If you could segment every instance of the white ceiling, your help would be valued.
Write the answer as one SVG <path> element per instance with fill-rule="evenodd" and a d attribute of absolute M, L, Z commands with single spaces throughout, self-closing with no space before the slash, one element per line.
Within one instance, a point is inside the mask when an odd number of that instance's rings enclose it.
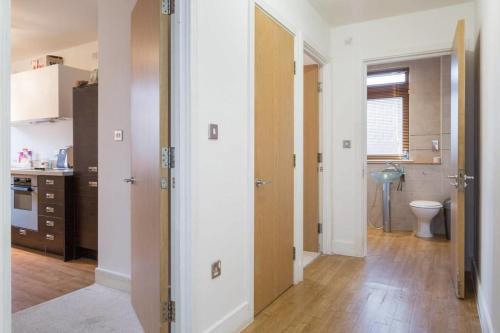
<path fill-rule="evenodd" d="M 408 13 L 438 8 L 468 2 L 472 0 L 308 0 L 317 10 L 331 25 L 336 26 L 365 21 L 387 17 L 408 14 Z"/>
<path fill-rule="evenodd" d="M 97 0 L 12 0 L 12 60 L 15 61 L 40 55 L 42 53 L 62 49 L 97 40 Z"/>

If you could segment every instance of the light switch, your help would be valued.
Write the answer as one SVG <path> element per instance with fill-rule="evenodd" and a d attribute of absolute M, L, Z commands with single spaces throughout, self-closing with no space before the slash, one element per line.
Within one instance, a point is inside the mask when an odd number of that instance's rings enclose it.
<path fill-rule="evenodd" d="M 218 140 L 218 125 L 216 124 L 210 124 L 209 127 L 209 140 Z"/>
<path fill-rule="evenodd" d="M 211 271 L 212 279 L 214 279 L 220 276 L 221 274 L 221 261 L 219 260 L 215 262 L 214 262 L 211 267 Z"/>
<path fill-rule="evenodd" d="M 123 130 L 115 130 L 114 133 L 114 141 L 121 142 L 123 141 Z"/>
<path fill-rule="evenodd" d="M 350 149 L 352 148 L 352 144 L 351 140 L 343 140 L 343 148 L 346 149 Z"/>

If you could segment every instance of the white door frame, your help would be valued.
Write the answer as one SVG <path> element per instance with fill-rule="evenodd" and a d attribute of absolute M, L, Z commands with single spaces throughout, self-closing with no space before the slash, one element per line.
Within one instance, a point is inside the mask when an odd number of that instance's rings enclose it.
<path fill-rule="evenodd" d="M 172 170 L 172 176 L 180 186 L 171 187 L 172 192 L 171 203 L 171 266 L 172 300 L 176 301 L 176 321 L 171 325 L 172 332 L 192 332 L 192 257 L 191 253 L 192 245 L 192 226 L 191 192 L 191 112 L 191 19 L 195 14 L 190 0 L 177 2 L 172 22 L 172 97 L 171 120 L 172 146 L 176 148 L 177 167 Z"/>
<path fill-rule="evenodd" d="M 11 200 L 10 181 L 10 83 L 11 61 L 11 52 L 10 29 L 11 15 L 10 0 L 2 0 L 0 3 L 0 331 L 7 333 L 11 332 L 11 249 L 11 208 L 10 204 Z"/>
<path fill-rule="evenodd" d="M 363 256 L 367 256 L 368 246 L 368 226 L 367 228 L 368 220 L 367 207 L 368 179 L 367 146 L 367 139 L 366 135 L 367 129 L 367 111 L 366 107 L 367 103 L 367 92 L 366 85 L 368 66 L 373 65 L 384 64 L 398 62 L 430 58 L 443 56 L 451 54 L 451 49 L 443 47 L 432 50 L 419 52 L 414 52 L 398 54 L 376 58 L 367 58 L 362 61 L 362 73 L 363 77 L 362 84 L 363 97 L 361 103 L 362 124 L 361 128 L 362 132 L 361 150 L 362 158 L 361 157 L 363 174 L 362 203 L 362 217 L 361 222 L 362 238 L 363 242 L 362 249 Z"/>
<path fill-rule="evenodd" d="M 322 170 L 319 174 L 319 218 L 323 228 L 322 233 L 319 238 L 319 251 L 324 254 L 332 254 L 331 248 L 333 239 L 332 226 L 331 198 L 331 175 L 333 163 L 332 157 L 333 145 L 332 116 L 330 111 L 331 109 L 331 93 L 330 74 L 331 68 L 328 59 L 306 41 L 304 41 L 304 52 L 316 61 L 319 65 L 320 72 L 319 75 L 319 81 L 322 87 L 319 98 L 319 131 L 318 135 L 319 141 L 319 150 L 323 157 Z"/>

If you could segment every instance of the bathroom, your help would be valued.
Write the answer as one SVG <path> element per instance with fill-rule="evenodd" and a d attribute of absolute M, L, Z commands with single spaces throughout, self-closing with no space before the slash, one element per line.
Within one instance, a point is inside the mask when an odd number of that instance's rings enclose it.
<path fill-rule="evenodd" d="M 436 239 L 445 240 L 447 232 L 444 203 L 451 196 L 450 173 L 451 77 L 450 73 L 451 59 L 449 55 L 438 56 L 397 62 L 369 65 L 367 73 L 367 179 L 367 209 L 368 239 L 380 229 L 397 234 L 401 232 L 412 232 L 424 239 Z M 389 185 L 390 189 L 384 220 L 384 199 L 383 184 L 374 178 L 374 172 L 390 168 L 403 172 L 403 177 L 398 177 Z M 416 221 L 419 211 L 431 216 L 430 233 L 426 226 Z"/>

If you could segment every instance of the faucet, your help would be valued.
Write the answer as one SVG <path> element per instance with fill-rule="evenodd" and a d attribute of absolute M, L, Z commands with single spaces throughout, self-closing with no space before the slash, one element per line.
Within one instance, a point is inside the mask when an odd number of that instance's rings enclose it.
<path fill-rule="evenodd" d="M 391 161 L 392 162 L 386 162 L 387 169 L 393 169 L 398 172 L 404 173 L 404 169 L 400 167 L 400 165 L 396 163 Z"/>

